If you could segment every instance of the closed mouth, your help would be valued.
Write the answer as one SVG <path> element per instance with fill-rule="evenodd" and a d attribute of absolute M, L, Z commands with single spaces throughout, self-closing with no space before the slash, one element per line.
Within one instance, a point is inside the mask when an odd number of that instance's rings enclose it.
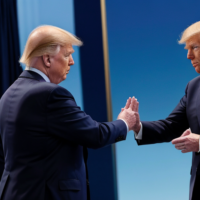
<path fill-rule="evenodd" d="M 199 64 L 198 63 L 194 63 L 191 65 L 195 66 Z"/>

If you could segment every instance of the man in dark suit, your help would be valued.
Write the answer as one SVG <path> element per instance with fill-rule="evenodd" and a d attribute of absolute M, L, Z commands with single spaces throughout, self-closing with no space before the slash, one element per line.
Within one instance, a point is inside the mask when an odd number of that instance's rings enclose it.
<path fill-rule="evenodd" d="M 29 36 L 24 52 L 20 61 L 26 64 L 27 68 L 5 93 L 0 102 L 0 133 L 2 141 L 5 160 L 5 166 L 0 185 L 0 199 L 9 200 L 86 200 L 88 195 L 85 164 L 83 154 L 83 148 L 87 147 L 96 149 L 126 139 L 127 131 L 134 129 L 138 104 L 137 100 L 133 98 L 129 98 L 125 107 L 118 116 L 118 120 L 111 122 L 99 123 L 95 121 L 78 107 L 71 93 L 57 84 L 64 80 L 69 72 L 70 66 L 74 64 L 72 56 L 73 50 L 72 45 L 81 45 L 81 41 L 71 34 L 59 28 L 50 26 L 43 26 L 35 29 Z"/>
<path fill-rule="evenodd" d="M 174 139 L 172 142 L 176 148 L 180 150 L 184 153 L 189 152 L 193 152 L 192 167 L 191 172 L 190 191 L 189 200 L 195 200 L 200 199 L 200 156 L 199 152 L 200 148 L 199 144 L 200 132 L 200 77 L 196 77 L 196 78 L 190 81 L 186 87 L 185 94 L 179 103 L 168 117 L 164 120 L 155 121 L 151 122 L 140 121 L 138 115 L 137 123 L 135 131 L 135 135 L 138 145 L 151 144 L 164 142 L 168 142 Z M 186 45 L 185 47 L 188 51 L 187 58 L 191 60 L 191 62 L 197 73 L 200 73 L 200 22 L 197 22 L 189 27 L 184 31 L 181 39 L 179 42 L 180 44 L 185 43 Z"/>

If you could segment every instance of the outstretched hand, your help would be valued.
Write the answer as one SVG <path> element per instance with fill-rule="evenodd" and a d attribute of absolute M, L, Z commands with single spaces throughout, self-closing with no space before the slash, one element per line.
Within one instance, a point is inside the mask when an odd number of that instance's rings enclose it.
<path fill-rule="evenodd" d="M 141 127 L 140 123 L 140 119 L 138 111 L 139 105 L 139 103 L 135 97 L 130 98 L 129 96 L 129 99 L 128 99 L 124 108 L 122 108 L 122 110 L 118 117 L 118 119 L 123 119 L 127 124 L 129 128 L 129 130 L 132 130 L 136 132 L 137 133 L 138 133 Z"/>
<path fill-rule="evenodd" d="M 196 134 L 191 132 L 190 129 L 187 129 L 180 137 L 173 140 L 172 139 L 172 144 L 174 144 L 176 149 L 180 150 L 183 152 L 181 153 L 194 152 L 198 152 L 199 150 L 199 141 L 200 135 Z"/>

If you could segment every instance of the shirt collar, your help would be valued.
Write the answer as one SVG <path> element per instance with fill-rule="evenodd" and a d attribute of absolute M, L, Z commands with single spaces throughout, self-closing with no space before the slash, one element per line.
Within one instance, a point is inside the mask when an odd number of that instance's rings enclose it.
<path fill-rule="evenodd" d="M 35 72 L 43 77 L 46 82 L 50 82 L 49 78 L 41 71 L 35 68 L 31 67 L 28 69 L 26 69 L 34 72 Z"/>

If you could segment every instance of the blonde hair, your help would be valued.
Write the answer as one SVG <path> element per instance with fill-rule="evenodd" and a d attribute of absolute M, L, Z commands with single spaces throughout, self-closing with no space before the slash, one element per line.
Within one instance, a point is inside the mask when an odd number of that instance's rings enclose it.
<path fill-rule="evenodd" d="M 197 22 L 191 25 L 186 29 L 185 30 L 182 34 L 181 38 L 178 42 L 179 44 L 183 44 L 186 43 L 187 40 L 196 35 L 200 34 L 200 21 Z"/>
<path fill-rule="evenodd" d="M 22 56 L 18 62 L 23 63 L 29 68 L 33 59 L 37 57 L 41 56 L 45 54 L 54 55 L 58 53 L 60 49 L 59 47 L 62 46 L 69 44 L 80 46 L 82 45 L 82 41 L 80 41 L 77 37 L 70 33 L 69 32 L 57 27 L 48 25 L 46 25 L 38 27 L 31 32 L 29 36 Z"/>

